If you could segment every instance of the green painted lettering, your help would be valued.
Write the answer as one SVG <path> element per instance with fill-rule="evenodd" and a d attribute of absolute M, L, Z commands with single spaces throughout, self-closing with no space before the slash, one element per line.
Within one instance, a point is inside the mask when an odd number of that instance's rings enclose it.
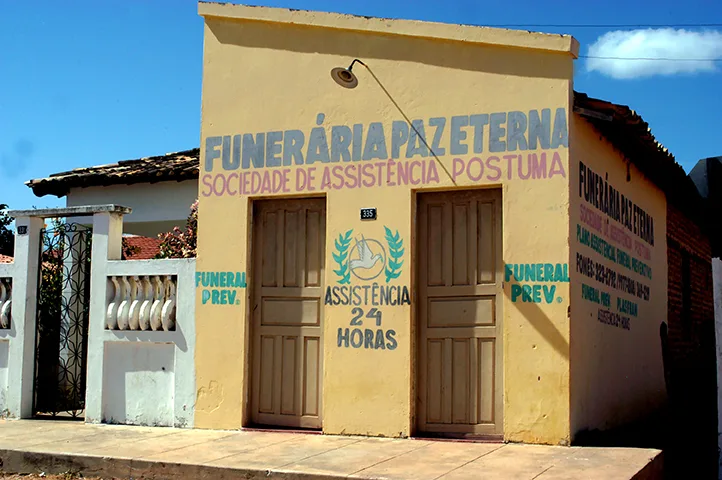
<path fill-rule="evenodd" d="M 522 288 L 522 302 L 527 302 L 531 303 L 532 301 L 532 290 L 531 286 L 527 285 L 523 285 Z"/>
<path fill-rule="evenodd" d="M 516 302 L 518 298 L 522 293 L 522 288 L 521 286 L 517 284 L 513 284 L 511 287 L 511 298 L 512 302 Z"/>
<path fill-rule="evenodd" d="M 544 297 L 547 304 L 551 304 L 553 302 L 555 297 L 556 287 L 555 285 L 549 286 L 544 285 Z"/>
<path fill-rule="evenodd" d="M 534 285 L 532 288 L 532 303 L 541 303 L 541 285 Z"/>

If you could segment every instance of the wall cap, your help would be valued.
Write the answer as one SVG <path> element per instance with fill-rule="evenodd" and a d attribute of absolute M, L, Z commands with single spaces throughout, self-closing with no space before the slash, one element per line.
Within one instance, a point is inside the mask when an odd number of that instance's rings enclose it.
<path fill-rule="evenodd" d="M 48 218 L 87 216 L 99 213 L 108 213 L 131 214 L 132 208 L 111 204 L 105 205 L 95 205 L 68 207 L 39 209 L 23 210 L 10 210 L 6 213 L 11 217 L 16 218 L 24 217 L 37 218 L 37 217 Z"/>
<path fill-rule="evenodd" d="M 208 2 L 201 1 L 198 5 L 198 14 L 205 18 L 221 18 L 333 29 L 425 38 L 501 46 L 570 54 L 576 59 L 579 52 L 579 42 L 570 35 L 540 33 L 523 30 L 452 24 L 360 16 L 345 14 L 309 11 L 293 9 L 238 5 L 228 3 Z"/>

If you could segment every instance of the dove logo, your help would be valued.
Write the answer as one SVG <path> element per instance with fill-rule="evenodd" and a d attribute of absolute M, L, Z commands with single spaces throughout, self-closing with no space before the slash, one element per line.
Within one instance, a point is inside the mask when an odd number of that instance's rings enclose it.
<path fill-rule="evenodd" d="M 386 265 L 386 252 L 382 244 L 378 241 L 374 239 L 367 239 L 362 235 L 357 240 L 349 255 L 348 265 L 351 272 L 354 276 L 362 280 L 372 280 L 378 277 L 383 272 Z"/>

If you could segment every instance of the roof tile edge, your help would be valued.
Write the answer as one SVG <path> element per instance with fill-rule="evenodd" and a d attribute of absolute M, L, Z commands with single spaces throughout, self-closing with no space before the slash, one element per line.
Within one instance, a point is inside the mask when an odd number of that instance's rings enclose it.
<path fill-rule="evenodd" d="M 398 19 L 391 19 L 335 13 L 211 2 L 199 1 L 198 6 L 198 14 L 203 17 L 211 17 L 250 21 L 290 24 L 313 27 L 360 31 L 390 35 L 398 35 L 520 48 L 570 54 L 577 59 L 579 52 L 579 42 L 570 35 L 551 34 L 509 29 Z"/>

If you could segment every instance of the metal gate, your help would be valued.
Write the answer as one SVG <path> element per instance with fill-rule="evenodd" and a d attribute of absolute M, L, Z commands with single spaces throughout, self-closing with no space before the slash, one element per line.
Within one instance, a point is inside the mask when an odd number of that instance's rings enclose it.
<path fill-rule="evenodd" d="M 76 223 L 64 223 L 55 219 L 50 226 L 41 230 L 41 246 L 39 254 L 40 263 L 37 302 L 33 415 L 38 416 L 56 416 L 83 417 L 85 405 L 86 371 L 89 313 L 91 244 L 93 230 Z"/>

